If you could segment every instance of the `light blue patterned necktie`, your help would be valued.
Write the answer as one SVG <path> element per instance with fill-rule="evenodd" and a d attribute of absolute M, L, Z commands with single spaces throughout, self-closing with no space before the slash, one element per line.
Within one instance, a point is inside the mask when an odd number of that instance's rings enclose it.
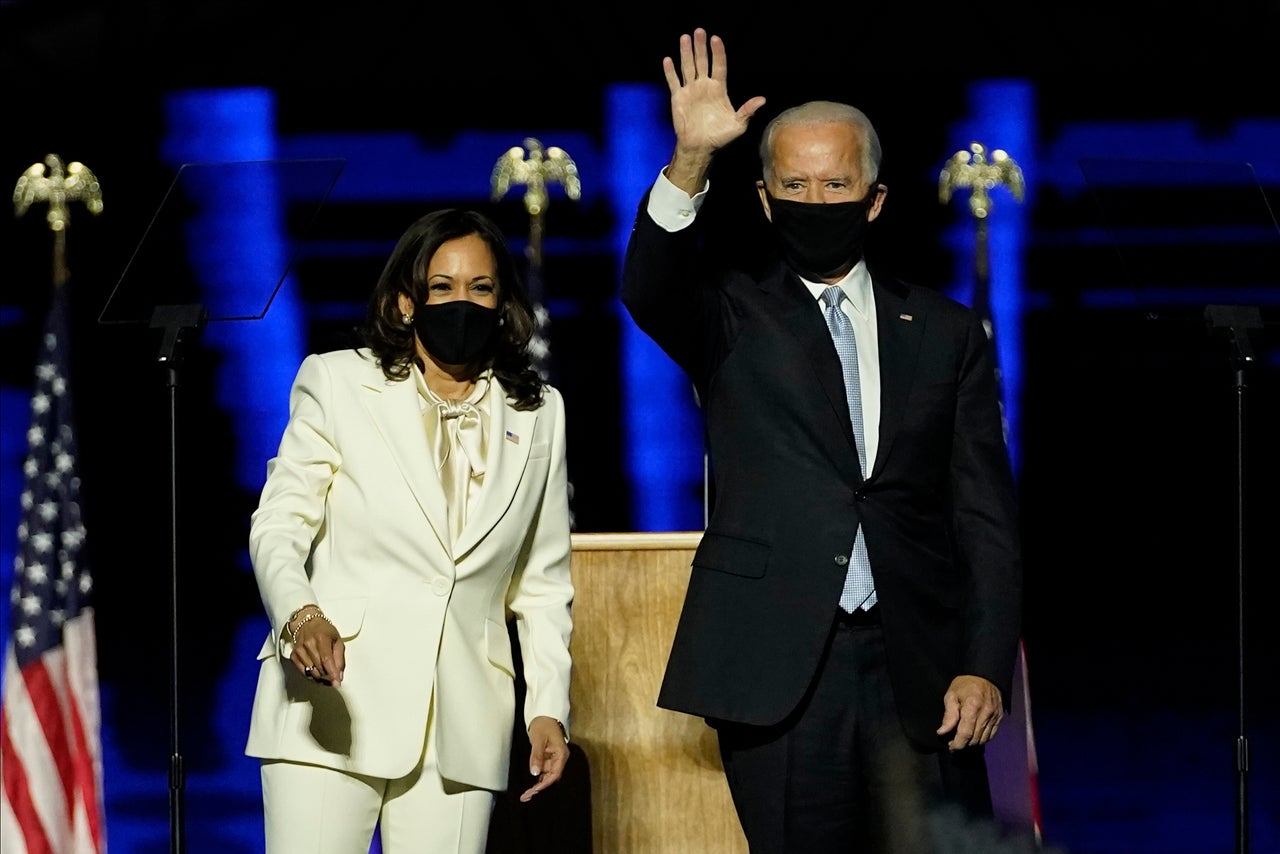
<path fill-rule="evenodd" d="M 824 316 L 842 365 L 847 399 L 861 471 L 865 477 L 868 472 L 863 431 L 863 420 L 856 338 L 851 320 L 840 307 L 841 301 L 847 298 L 840 286 L 830 286 L 823 292 Z M 869 608 L 877 602 L 862 526 L 859 524 L 839 604 L 845 611 L 852 612 L 860 607 Z"/>

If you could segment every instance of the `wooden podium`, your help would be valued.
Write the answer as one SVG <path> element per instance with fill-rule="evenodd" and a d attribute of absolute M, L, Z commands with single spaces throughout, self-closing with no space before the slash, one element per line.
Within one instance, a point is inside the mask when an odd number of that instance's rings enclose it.
<path fill-rule="evenodd" d="M 661 709 L 655 703 L 689 579 L 690 563 L 702 532 L 670 533 L 573 534 L 572 577 L 576 588 L 571 649 L 574 665 L 571 693 L 573 742 L 583 751 L 589 767 L 593 850 L 595 854 L 746 854 L 747 850 L 723 774 L 715 733 L 701 718 Z"/>
<path fill-rule="evenodd" d="M 692 558 L 702 532 L 573 534 L 572 575 L 576 589 L 571 647 L 574 669 L 571 693 L 573 743 L 582 751 L 589 768 L 592 854 L 745 854 L 748 850 L 725 782 L 714 731 L 699 718 L 658 708 L 656 700 L 687 586 Z M 1001 736 L 988 745 L 987 758 L 996 816 L 1005 828 L 1040 835 L 1035 758 L 1023 656 L 1019 649 L 1011 712 Z"/>

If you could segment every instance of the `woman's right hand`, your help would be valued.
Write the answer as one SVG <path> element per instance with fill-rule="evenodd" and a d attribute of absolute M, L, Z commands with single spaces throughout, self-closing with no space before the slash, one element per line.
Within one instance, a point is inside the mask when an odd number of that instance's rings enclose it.
<path fill-rule="evenodd" d="M 328 619 L 317 616 L 301 624 L 294 636 L 294 644 L 290 659 L 303 676 L 321 684 L 336 686 L 341 684 L 345 667 L 345 646 L 338 631 Z M 306 612 L 298 615 L 299 620 L 306 616 Z"/>

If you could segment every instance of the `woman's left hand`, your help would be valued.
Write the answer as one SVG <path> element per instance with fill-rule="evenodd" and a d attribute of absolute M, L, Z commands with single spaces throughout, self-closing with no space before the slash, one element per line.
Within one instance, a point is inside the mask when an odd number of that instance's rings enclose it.
<path fill-rule="evenodd" d="M 532 748 L 530 758 L 530 774 L 538 778 L 536 784 L 524 792 L 520 797 L 520 802 L 528 802 L 538 793 L 547 788 L 560 779 L 564 771 L 569 754 L 569 748 L 561 722 L 546 716 L 540 716 L 533 719 L 529 728 L 529 737 Z"/>

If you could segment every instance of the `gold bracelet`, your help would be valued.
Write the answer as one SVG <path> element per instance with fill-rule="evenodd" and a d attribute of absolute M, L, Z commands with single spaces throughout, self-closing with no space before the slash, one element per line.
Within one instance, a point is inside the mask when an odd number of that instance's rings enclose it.
<path fill-rule="evenodd" d="M 291 612 L 286 619 L 282 632 L 282 639 L 291 643 L 293 635 L 292 624 L 299 614 L 309 608 L 314 608 L 318 609 L 320 607 L 315 603 L 307 603 Z"/>
<path fill-rule="evenodd" d="M 304 615 L 298 622 L 296 627 L 288 626 L 291 638 L 291 642 L 296 645 L 298 635 L 302 628 L 311 620 L 317 618 L 321 619 L 333 625 L 327 616 L 316 606 L 312 606 L 316 609 Z"/>
<path fill-rule="evenodd" d="M 286 619 L 286 629 L 288 629 L 301 612 L 309 608 L 315 608 L 319 611 L 319 606 L 315 603 L 307 603 L 291 612 Z"/>

